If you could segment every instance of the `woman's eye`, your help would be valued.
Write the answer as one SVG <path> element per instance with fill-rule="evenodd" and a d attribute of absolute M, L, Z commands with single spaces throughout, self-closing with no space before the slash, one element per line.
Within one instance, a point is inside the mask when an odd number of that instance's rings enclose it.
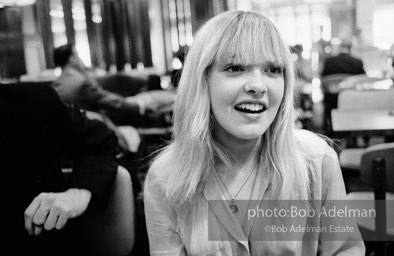
<path fill-rule="evenodd" d="M 228 65 L 230 66 L 226 66 L 224 70 L 230 72 L 239 72 L 245 70 L 241 67 L 243 66 L 237 65 Z"/>
<path fill-rule="evenodd" d="M 283 68 L 274 66 L 267 68 L 266 71 L 267 72 L 274 74 L 282 74 L 283 72 Z"/>

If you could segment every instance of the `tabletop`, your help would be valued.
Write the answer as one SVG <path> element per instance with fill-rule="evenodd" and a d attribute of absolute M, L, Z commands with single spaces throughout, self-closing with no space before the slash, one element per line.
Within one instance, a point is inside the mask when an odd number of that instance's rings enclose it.
<path fill-rule="evenodd" d="M 386 135 L 389 134 L 394 134 L 394 112 L 389 110 L 343 110 L 333 109 L 331 113 L 332 113 L 332 123 L 333 131 L 337 133 L 345 133 L 352 132 L 377 135 L 380 134 Z"/>

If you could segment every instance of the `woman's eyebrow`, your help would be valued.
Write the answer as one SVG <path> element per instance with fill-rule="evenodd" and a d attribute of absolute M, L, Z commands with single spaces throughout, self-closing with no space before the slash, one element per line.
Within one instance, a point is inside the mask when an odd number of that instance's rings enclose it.
<path fill-rule="evenodd" d="M 268 60 L 255 63 L 256 62 L 246 62 L 238 61 L 234 59 L 223 59 L 214 62 L 213 65 L 216 65 L 220 67 L 225 67 L 231 65 L 248 66 L 257 65 L 270 66 L 274 66 L 285 67 L 285 63 L 284 65 L 283 61 L 276 61 Z"/>
<path fill-rule="evenodd" d="M 271 61 L 267 61 L 263 63 L 264 65 L 271 66 L 279 66 L 284 67 L 284 63 L 280 62 Z"/>

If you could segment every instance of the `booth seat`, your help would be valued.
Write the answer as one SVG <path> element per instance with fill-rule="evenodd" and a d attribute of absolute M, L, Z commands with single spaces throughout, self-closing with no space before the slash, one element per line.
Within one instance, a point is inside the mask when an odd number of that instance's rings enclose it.
<path fill-rule="evenodd" d="M 124 168 L 119 166 L 115 180 L 109 196 L 108 204 L 106 208 L 87 212 L 72 221 L 71 226 L 67 233 L 66 238 L 67 249 L 71 255 L 114 256 L 129 256 L 134 246 L 135 234 L 135 219 L 134 198 L 131 179 L 128 171 Z M 67 177 L 71 172 L 69 168 L 63 171 Z"/>

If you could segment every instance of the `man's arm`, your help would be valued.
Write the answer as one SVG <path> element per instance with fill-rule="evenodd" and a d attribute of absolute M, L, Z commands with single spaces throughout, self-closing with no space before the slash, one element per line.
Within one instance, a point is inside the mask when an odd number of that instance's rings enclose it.
<path fill-rule="evenodd" d="M 139 105 L 134 102 L 126 102 L 125 98 L 119 95 L 113 93 L 102 88 L 96 79 L 90 73 L 79 70 L 73 67 L 66 67 L 63 71 L 61 76 L 53 83 L 53 86 L 61 98 L 66 102 L 72 102 L 91 110 L 114 110 L 123 111 L 135 115 L 140 113 Z"/>
<path fill-rule="evenodd" d="M 67 107 L 60 100 L 55 92 L 49 88 L 49 92 L 50 96 L 53 100 L 50 111 L 53 117 L 53 126 L 50 126 L 56 134 L 56 143 L 60 143 L 62 152 L 72 157 L 74 163 L 70 187 L 67 191 L 59 193 L 42 193 L 36 197 L 25 211 L 25 226 L 29 234 L 40 234 L 43 228 L 49 230 L 55 228 L 59 229 L 63 228 L 68 219 L 80 216 L 90 206 L 104 206 L 117 170 L 117 163 L 116 159 L 117 151 L 117 139 L 113 133 L 107 129 L 105 125 L 99 121 L 89 120 L 76 108 L 71 106 Z"/>
<path fill-rule="evenodd" d="M 126 98 L 108 91 L 102 88 L 94 78 L 90 77 L 85 79 L 81 86 L 78 97 L 77 101 L 81 103 L 94 109 L 98 109 L 115 110 L 124 112 L 133 116 L 137 116 L 141 114 L 141 105 L 136 102 L 126 100 Z"/>

